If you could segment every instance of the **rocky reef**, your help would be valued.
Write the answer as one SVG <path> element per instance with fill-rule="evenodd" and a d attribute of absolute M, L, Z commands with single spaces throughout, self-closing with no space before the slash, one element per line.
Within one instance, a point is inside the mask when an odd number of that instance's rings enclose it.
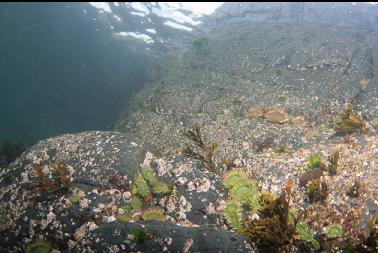
<path fill-rule="evenodd" d="M 376 122 L 378 115 L 377 85 L 378 35 L 375 31 L 348 27 L 324 26 L 312 23 L 247 22 L 233 18 L 230 22 L 188 42 L 188 48 L 183 56 L 162 58 L 163 66 L 157 66 L 149 71 L 145 88 L 137 93 L 117 122 L 115 131 L 102 132 L 97 131 L 63 135 L 41 141 L 27 150 L 14 162 L 0 172 L 0 248 L 7 252 L 60 252 L 338 252 L 377 252 L 378 141 Z"/>

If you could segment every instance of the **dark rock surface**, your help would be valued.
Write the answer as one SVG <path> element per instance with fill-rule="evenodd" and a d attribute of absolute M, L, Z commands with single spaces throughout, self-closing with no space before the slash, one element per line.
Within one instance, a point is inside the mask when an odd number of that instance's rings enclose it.
<path fill-rule="evenodd" d="M 248 252 L 248 248 L 244 245 L 248 238 L 226 231 L 216 230 L 206 227 L 191 228 L 178 226 L 157 221 L 150 221 L 148 222 L 107 224 L 99 228 L 92 231 L 92 243 L 97 245 L 96 249 L 100 251 L 104 251 L 108 250 L 110 245 L 120 245 L 121 250 L 134 251 L 139 250 L 143 252 L 160 252 L 164 251 L 171 252 Z M 159 240 L 147 239 L 142 243 L 131 243 L 127 236 L 136 231 L 144 231 L 153 238 L 162 238 Z M 104 240 L 94 241 L 95 237 L 102 238 Z"/>
<path fill-rule="evenodd" d="M 183 135 L 193 123 L 199 123 L 206 143 L 219 143 L 219 149 L 214 156 L 221 173 L 225 162 L 231 162 L 233 167 L 243 168 L 258 184 L 262 190 L 278 194 L 290 178 L 295 182 L 293 201 L 300 206 L 309 207 L 308 219 L 317 218 L 312 227 L 319 233 L 326 226 L 336 221 L 348 223 L 343 217 L 351 210 L 355 215 L 349 222 L 357 221 L 361 212 L 370 215 L 377 205 L 372 199 L 377 195 L 377 157 L 378 143 L 376 132 L 369 122 L 378 117 L 378 91 L 376 63 L 378 59 L 378 31 L 353 26 L 345 27 L 320 24 L 291 21 L 295 12 L 281 10 L 289 19 L 277 19 L 285 22 L 253 22 L 234 18 L 204 35 L 207 41 L 200 48 L 192 47 L 176 58 L 174 52 L 161 61 L 163 65 L 150 70 L 147 87 L 137 94 L 117 123 L 117 132 L 88 132 L 64 135 L 42 141 L 33 146 L 0 174 L 0 249 L 7 252 L 19 252 L 35 241 L 47 241 L 53 248 L 66 252 L 114 252 L 131 251 L 158 252 L 166 250 L 173 252 L 242 252 L 251 249 L 247 239 L 230 231 L 221 213 L 222 207 L 228 198 L 219 174 L 205 171 L 198 161 L 181 156 L 182 148 L 190 141 Z M 143 204 L 143 208 L 155 207 L 164 210 L 165 222 L 154 221 L 120 222 L 119 218 L 132 190 L 132 180 L 145 167 L 151 167 L 163 181 L 174 189 L 170 195 L 154 196 L 149 204 Z M 307 169 L 305 158 L 318 152 L 324 160 L 336 149 L 340 150 L 339 174 L 331 176 L 322 174 L 329 185 L 330 195 L 324 206 L 309 204 L 306 200 L 306 188 L 298 186 L 299 179 Z M 335 136 L 332 124 L 344 109 L 346 101 L 352 101 L 353 111 L 366 121 L 369 134 L 356 133 L 347 137 Z M 67 169 L 70 185 L 57 191 L 37 191 L 39 179 L 34 165 L 44 163 L 42 170 L 44 177 L 56 182 L 57 174 L 53 167 L 60 161 Z M 367 189 L 360 198 L 352 199 L 345 195 L 345 191 L 355 180 L 360 180 Z M 247 117 L 245 113 L 252 107 L 261 107 L 263 117 Z M 135 241 L 135 231 L 145 231 L 147 238 L 142 244 Z M 259 13 L 273 19 L 272 11 L 253 9 L 246 16 Z M 273 108 L 281 112 L 277 120 L 265 115 Z M 77 195 L 80 199 L 74 203 L 69 199 Z M 348 230 L 350 238 L 357 237 Z"/>
<path fill-rule="evenodd" d="M 165 159 L 155 157 L 151 152 L 146 152 L 140 144 L 129 142 L 124 134 L 115 132 L 83 132 L 85 133 L 64 135 L 42 141 L 29 149 L 8 168 L 3 170 L 1 176 L 0 203 L 1 225 L 0 233 L 2 237 L 1 248 L 10 252 L 20 251 L 33 241 L 47 241 L 56 249 L 81 252 L 86 248 L 98 251 L 105 250 L 123 245 L 128 249 L 132 247 L 147 250 L 150 246 L 157 252 L 162 250 L 155 245 L 165 237 L 173 237 L 172 245 L 167 247 L 173 251 L 180 251 L 186 240 L 193 239 L 196 243 L 193 248 L 203 251 L 210 248 L 236 249 L 242 237 L 214 227 L 220 227 L 223 222 L 217 210 L 224 196 L 223 186 L 218 176 L 208 172 L 202 172 L 196 164 L 186 161 L 179 156 L 175 156 Z M 121 208 L 127 201 L 125 196 L 130 192 L 133 178 L 144 166 L 150 166 L 155 169 L 160 179 L 176 187 L 175 195 L 156 197 L 146 208 L 155 206 L 163 209 L 167 219 L 166 223 L 146 225 L 147 230 L 151 227 L 156 233 L 156 240 L 135 246 L 130 240 L 125 244 L 126 237 L 119 241 L 116 237 L 111 237 L 107 231 L 119 232 L 127 234 L 141 226 L 136 224 L 122 225 L 115 221 L 120 214 Z M 54 166 L 58 161 L 67 168 L 70 180 L 69 186 L 53 192 L 45 189 L 41 192 L 37 191 L 39 179 L 33 166 L 37 164 L 45 164 L 43 171 L 44 176 L 53 182 L 57 181 Z M 219 240 L 206 241 L 198 232 L 208 233 L 209 238 L 217 237 Z M 78 203 L 71 203 L 70 198 L 73 194 L 80 196 Z M 92 230 L 96 237 L 88 237 L 87 233 Z M 196 233 L 196 227 L 201 225 L 205 226 Z M 99 240 L 104 243 L 96 244 L 94 240 Z M 178 237 L 174 236 L 173 231 L 177 231 Z M 187 227 L 179 227 L 174 224 L 179 224 Z M 115 176 L 116 183 L 110 179 Z"/>

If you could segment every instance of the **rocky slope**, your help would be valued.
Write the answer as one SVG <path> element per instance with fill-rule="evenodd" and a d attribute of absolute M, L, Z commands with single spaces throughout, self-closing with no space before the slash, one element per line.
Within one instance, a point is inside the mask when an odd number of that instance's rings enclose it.
<path fill-rule="evenodd" d="M 233 196 L 224 185 L 224 171 L 242 169 L 256 183 L 258 191 L 278 195 L 292 179 L 293 191 L 290 207 L 307 212 L 303 221 L 318 236 L 324 235 L 326 227 L 337 223 L 344 233 L 327 243 L 317 237 L 320 250 L 332 252 L 331 244 L 347 248 L 346 241 L 355 244 L 361 243 L 362 234 L 368 230 L 368 219 L 378 210 L 378 141 L 377 134 L 378 100 L 377 70 L 375 65 L 378 59 L 378 35 L 377 31 L 300 22 L 273 23 L 269 22 L 252 23 L 234 19 L 228 23 L 197 39 L 184 54 L 172 52 L 150 71 L 145 88 L 137 94 L 116 124 L 117 132 L 87 132 L 60 136 L 42 141 L 29 149 L 8 168 L 1 172 L 0 191 L 0 234 L 3 239 L 0 248 L 15 253 L 42 241 L 55 250 L 74 252 L 172 251 L 195 252 L 221 251 L 226 252 L 254 252 L 258 242 L 234 232 L 223 212 L 226 204 Z M 198 124 L 206 147 L 217 144 L 212 159 L 215 169 L 198 159 L 188 158 L 188 146 L 200 153 L 187 133 L 194 123 Z M 303 183 L 310 175 L 327 185 L 327 193 L 322 201 L 312 203 L 308 187 Z M 330 167 L 337 151 L 338 157 L 336 173 L 320 168 L 313 170 L 309 167 L 309 156 L 319 154 L 326 167 Z M 151 178 L 145 175 L 150 167 L 157 180 L 169 190 L 156 190 Z M 243 214 L 243 220 L 262 220 L 262 215 L 253 209 Z M 345 117 L 354 122 L 352 134 L 334 130 L 346 125 Z M 296 251 L 316 251 L 315 246 L 310 243 Z M 157 217 L 151 221 L 146 214 L 147 210 L 154 210 Z M 141 207 L 135 208 L 135 197 L 143 196 Z M 352 112 L 346 115 L 345 107 L 349 102 Z"/>

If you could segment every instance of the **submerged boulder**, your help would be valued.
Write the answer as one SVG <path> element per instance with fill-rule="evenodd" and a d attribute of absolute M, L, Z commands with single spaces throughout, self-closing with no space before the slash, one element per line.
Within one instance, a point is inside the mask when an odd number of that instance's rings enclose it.
<path fill-rule="evenodd" d="M 159 158 L 144 149 L 142 145 L 128 141 L 122 133 L 112 132 L 85 132 L 77 134 L 68 134 L 41 141 L 27 150 L 21 157 L 1 172 L 0 191 L 0 235 L 3 239 L 0 243 L 0 248 L 9 252 L 16 252 L 25 250 L 27 246 L 37 247 L 39 242 L 47 243 L 53 248 L 65 251 L 80 252 L 84 250 L 105 251 L 120 249 L 153 251 L 158 252 L 167 249 L 175 252 L 183 250 L 185 243 L 191 242 L 187 250 L 204 251 L 211 249 L 226 249 L 230 252 L 243 247 L 244 237 L 217 228 L 221 222 L 217 211 L 224 195 L 224 190 L 219 176 L 200 169 L 197 165 L 179 156 L 173 156 L 166 158 Z M 146 167 L 151 168 L 161 182 L 167 183 L 173 191 L 168 195 L 154 194 L 150 200 L 142 199 L 141 209 L 133 212 L 137 214 L 146 209 L 153 208 L 162 210 L 164 221 L 158 223 L 141 218 L 128 222 L 120 218 L 125 212 L 125 207 L 134 194 L 132 188 L 134 178 Z M 133 232 L 146 229 L 154 235 L 153 239 L 146 239 L 146 243 L 135 242 Z"/>

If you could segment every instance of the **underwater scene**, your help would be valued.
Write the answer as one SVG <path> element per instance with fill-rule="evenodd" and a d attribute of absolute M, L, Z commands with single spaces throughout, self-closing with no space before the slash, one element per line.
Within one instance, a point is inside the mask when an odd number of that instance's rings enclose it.
<path fill-rule="evenodd" d="M 378 3 L 318 3 L 128 2 L 82 2 L 78 3 L 0 3 L 0 252 L 52 253 L 67 252 L 237 252 L 276 253 L 303 252 L 378 253 Z"/>

